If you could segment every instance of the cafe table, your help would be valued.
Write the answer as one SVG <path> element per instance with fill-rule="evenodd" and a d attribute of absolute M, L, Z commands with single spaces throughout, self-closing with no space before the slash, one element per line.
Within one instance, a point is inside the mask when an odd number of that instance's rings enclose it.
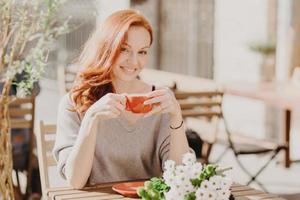
<path fill-rule="evenodd" d="M 285 153 L 285 157 L 284 162 L 286 167 L 290 167 L 291 162 L 290 153 L 290 148 L 291 116 L 291 112 L 296 110 L 300 110 L 300 87 L 290 82 L 270 82 L 254 83 L 238 82 L 233 83 L 228 83 L 224 85 L 224 90 L 225 94 L 249 98 L 259 100 L 267 104 L 278 108 L 284 110 L 284 141 L 287 146 Z"/>
<path fill-rule="evenodd" d="M 111 186 L 116 183 L 107 183 L 86 187 L 80 190 L 67 187 L 61 188 L 52 188 L 47 191 L 47 199 L 56 200 L 68 200 L 72 199 L 77 200 L 75 199 L 90 200 L 124 200 L 137 199 L 135 198 L 131 198 L 125 197 L 113 191 Z M 251 187 L 238 184 L 232 184 L 231 191 L 236 200 L 285 200 L 277 195 L 270 194 L 251 188 Z"/>

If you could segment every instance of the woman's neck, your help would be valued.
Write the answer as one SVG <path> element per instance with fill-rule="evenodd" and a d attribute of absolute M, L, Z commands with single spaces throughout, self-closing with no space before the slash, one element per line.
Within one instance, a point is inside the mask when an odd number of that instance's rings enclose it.
<path fill-rule="evenodd" d="M 120 80 L 113 80 L 112 83 L 116 93 L 120 94 L 123 93 L 136 93 L 140 92 L 139 89 L 141 87 L 136 87 L 139 86 L 138 82 L 140 81 L 138 80 L 134 80 L 129 82 Z"/>

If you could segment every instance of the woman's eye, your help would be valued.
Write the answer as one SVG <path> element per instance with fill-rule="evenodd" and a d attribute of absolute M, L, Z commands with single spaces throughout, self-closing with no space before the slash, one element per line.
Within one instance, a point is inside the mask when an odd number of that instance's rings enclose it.
<path fill-rule="evenodd" d="M 147 55 L 149 53 L 146 51 L 140 51 L 139 54 L 143 55 Z"/>
<path fill-rule="evenodd" d="M 126 48 L 122 47 L 121 49 L 121 53 L 122 52 L 126 53 L 130 51 Z"/>

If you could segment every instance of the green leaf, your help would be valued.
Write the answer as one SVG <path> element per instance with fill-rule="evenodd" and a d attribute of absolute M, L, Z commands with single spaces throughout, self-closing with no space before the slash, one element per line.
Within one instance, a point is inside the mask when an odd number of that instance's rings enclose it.
<path fill-rule="evenodd" d="M 184 200 L 195 200 L 196 198 L 195 192 L 193 192 L 189 193 L 189 194 L 185 196 Z"/>
<path fill-rule="evenodd" d="M 146 190 L 151 190 L 152 188 L 152 182 L 150 181 L 146 181 L 144 184 Z"/>
<path fill-rule="evenodd" d="M 191 179 L 191 182 L 194 187 L 200 187 L 202 181 L 200 180 L 202 179 Z"/>

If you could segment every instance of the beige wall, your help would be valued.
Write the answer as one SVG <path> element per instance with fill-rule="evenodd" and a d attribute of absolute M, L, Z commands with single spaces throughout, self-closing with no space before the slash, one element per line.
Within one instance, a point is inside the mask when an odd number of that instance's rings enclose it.
<path fill-rule="evenodd" d="M 150 58 L 148 63 L 146 67 L 156 69 L 159 67 L 159 47 L 158 42 L 159 44 L 159 28 L 160 28 L 158 24 L 159 18 L 159 1 L 161 0 L 150 0 L 152 1 L 146 0 L 148 1 L 142 1 L 142 3 L 136 4 L 130 4 L 131 8 L 138 10 L 145 16 L 150 23 L 152 27 L 153 31 L 154 40 L 150 50 Z"/>
<path fill-rule="evenodd" d="M 190 0 L 186 1 L 178 0 L 166 0 L 162 1 L 156 0 L 151 1 L 146 1 L 142 4 L 137 5 L 133 5 L 133 8 L 140 10 L 150 21 L 153 26 L 155 41 L 152 50 L 152 57 L 150 60 L 149 67 L 174 72 L 209 78 L 213 78 L 213 34 L 214 12 L 214 1 L 210 0 Z"/>

